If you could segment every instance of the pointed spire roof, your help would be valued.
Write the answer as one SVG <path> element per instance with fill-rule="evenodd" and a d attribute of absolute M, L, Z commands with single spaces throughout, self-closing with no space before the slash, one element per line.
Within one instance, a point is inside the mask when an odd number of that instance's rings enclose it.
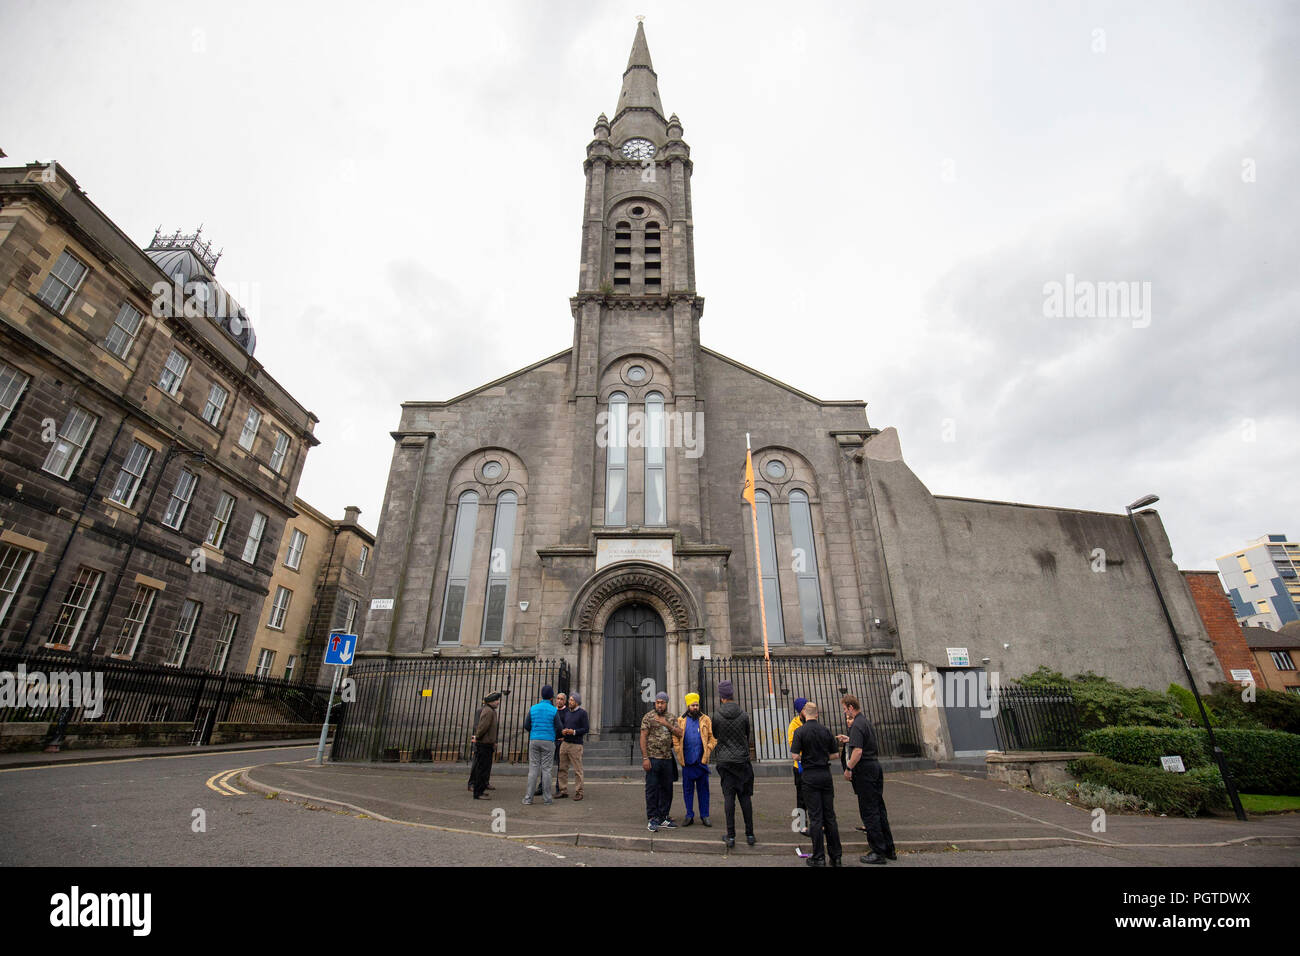
<path fill-rule="evenodd" d="M 639 21 L 625 71 L 611 129 L 611 141 L 618 143 L 635 136 L 648 138 L 659 145 L 664 142 L 667 122 L 664 116 L 657 84 L 657 76 L 653 68 L 643 23 Z"/>
<path fill-rule="evenodd" d="M 632 48 L 627 65 L 627 69 L 637 66 L 643 66 L 653 71 L 653 67 L 644 30 L 643 22 L 639 20 Z"/>

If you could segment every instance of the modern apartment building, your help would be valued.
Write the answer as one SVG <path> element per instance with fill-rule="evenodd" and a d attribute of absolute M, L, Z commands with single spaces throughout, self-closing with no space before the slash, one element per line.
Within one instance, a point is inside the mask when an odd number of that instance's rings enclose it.
<path fill-rule="evenodd" d="M 1216 562 L 1239 623 L 1245 626 L 1263 627 L 1276 631 L 1286 624 L 1300 619 L 1300 543 L 1290 542 L 1285 534 L 1268 534 L 1253 541 L 1241 550 L 1219 557 Z"/>

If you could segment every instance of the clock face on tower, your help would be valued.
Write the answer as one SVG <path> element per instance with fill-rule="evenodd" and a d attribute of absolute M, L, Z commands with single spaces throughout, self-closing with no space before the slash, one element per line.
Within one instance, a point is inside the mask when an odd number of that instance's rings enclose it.
<path fill-rule="evenodd" d="M 625 141 L 620 151 L 625 158 L 639 160 L 649 160 L 656 154 L 656 147 L 648 140 L 641 138 L 636 138 Z"/>

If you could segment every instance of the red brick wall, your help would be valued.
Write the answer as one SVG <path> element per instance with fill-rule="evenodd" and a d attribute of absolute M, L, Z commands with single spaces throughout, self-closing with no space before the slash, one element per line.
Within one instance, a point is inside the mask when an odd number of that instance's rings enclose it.
<path fill-rule="evenodd" d="M 1231 669 L 1250 669 L 1258 686 L 1265 686 L 1262 673 L 1245 641 L 1241 626 L 1236 620 L 1232 604 L 1223 590 L 1217 571 L 1184 571 L 1183 574 L 1212 642 L 1226 680 L 1231 680 Z"/>

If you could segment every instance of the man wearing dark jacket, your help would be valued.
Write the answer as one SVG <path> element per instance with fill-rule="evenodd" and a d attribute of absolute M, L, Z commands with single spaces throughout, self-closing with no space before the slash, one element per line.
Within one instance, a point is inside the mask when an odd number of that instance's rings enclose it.
<path fill-rule="evenodd" d="M 846 779 L 851 781 L 858 800 L 860 817 L 869 842 L 870 852 L 859 859 L 864 864 L 883 865 L 886 860 L 897 860 L 896 851 L 883 799 L 883 770 L 877 758 L 878 748 L 873 728 L 863 713 L 858 699 L 853 694 L 845 694 L 842 699 L 844 715 L 849 725 L 849 735 L 837 735 L 837 740 L 845 746 L 841 753 L 841 759 Z"/>
<path fill-rule="evenodd" d="M 830 866 L 841 866 L 842 849 L 833 804 L 834 796 L 833 781 L 829 765 L 830 754 L 838 750 L 835 737 L 818 721 L 818 706 L 809 700 L 803 711 L 805 723 L 795 730 L 790 748 L 791 752 L 800 757 L 803 777 L 803 788 L 809 814 L 809 828 L 812 840 L 812 854 L 807 860 L 808 866 L 827 866 L 826 851 L 830 851 Z"/>
<path fill-rule="evenodd" d="M 470 784 L 474 799 L 479 799 L 489 787 L 490 772 L 497 741 L 497 708 L 502 696 L 498 691 L 485 697 L 471 741 L 474 751 Z"/>
<path fill-rule="evenodd" d="M 568 696 L 568 707 L 558 713 L 560 731 L 559 768 L 557 780 L 557 798 L 567 797 L 569 765 L 573 766 L 575 777 L 574 801 L 583 800 L 583 749 L 585 736 L 589 731 L 589 719 L 586 711 L 580 706 L 581 700 L 580 694 L 575 691 Z"/>
<path fill-rule="evenodd" d="M 754 785 L 754 774 L 749 752 L 750 718 L 734 700 L 734 687 L 730 680 L 718 682 L 717 689 L 721 703 L 712 720 L 712 731 L 717 743 L 712 754 L 712 760 L 718 772 L 723 794 L 726 823 L 725 843 L 729 849 L 735 846 L 735 801 L 739 798 L 745 826 L 747 844 L 752 846 L 756 843 L 753 824 L 752 796 Z"/>

